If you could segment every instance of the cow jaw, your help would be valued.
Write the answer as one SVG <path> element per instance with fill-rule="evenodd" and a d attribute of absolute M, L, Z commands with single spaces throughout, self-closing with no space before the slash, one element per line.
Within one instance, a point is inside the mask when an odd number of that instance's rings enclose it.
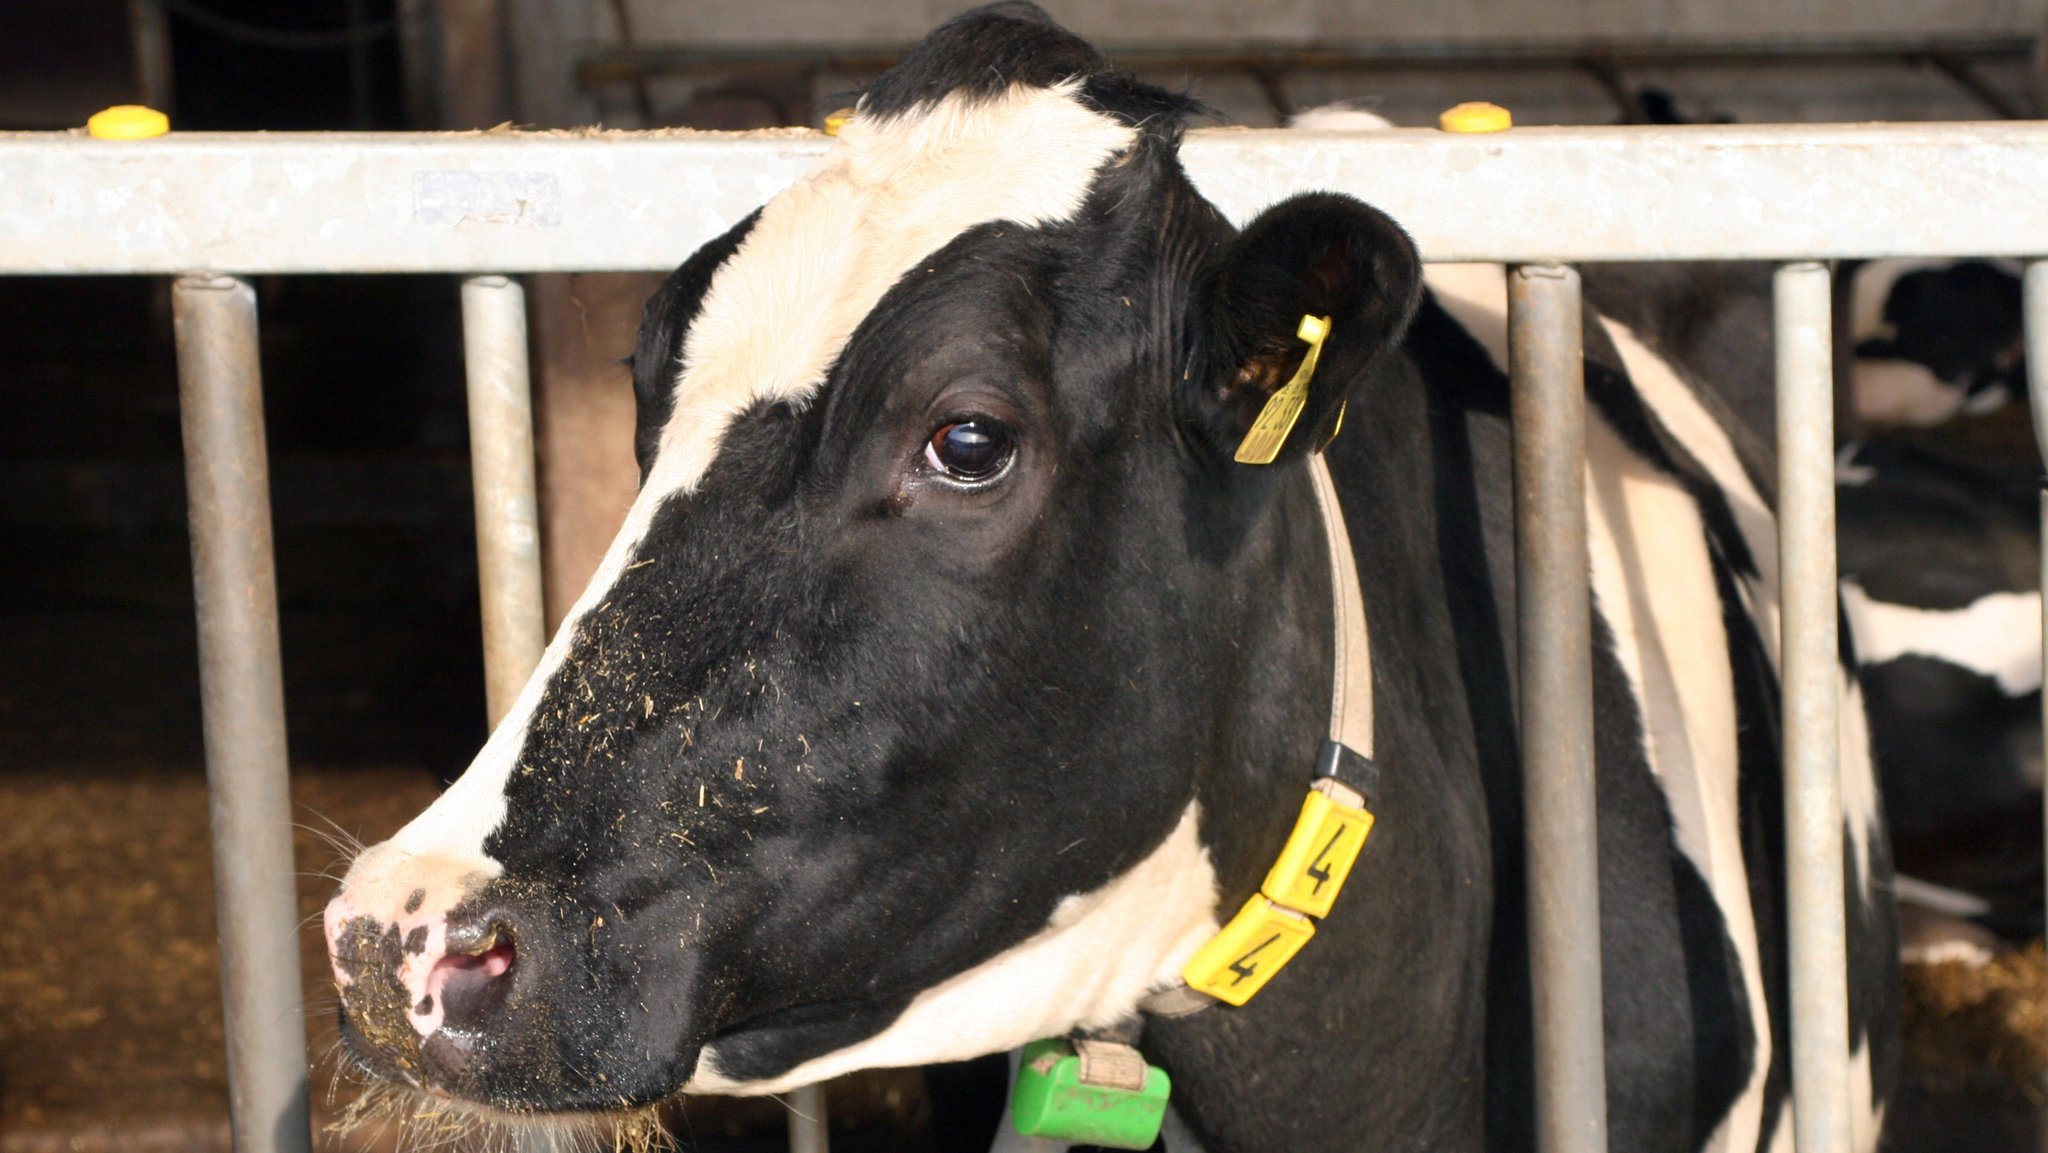
<path fill-rule="evenodd" d="M 1191 803 L 1178 825 L 1156 850 L 1101 888 L 1064 899 L 1042 931 L 985 962 L 919 994 L 892 1024 L 875 1036 L 762 1079 L 736 1080 L 721 1073 L 718 1043 L 706 1047 L 685 1092 L 748 1095 L 778 1093 L 862 1069 L 952 1062 L 1015 1048 L 1031 1040 L 1115 1024 L 1136 1015 L 1138 1002 L 1147 994 L 1177 982 L 1184 962 L 1218 930 L 1216 873 L 1199 836 L 1199 807 Z"/>

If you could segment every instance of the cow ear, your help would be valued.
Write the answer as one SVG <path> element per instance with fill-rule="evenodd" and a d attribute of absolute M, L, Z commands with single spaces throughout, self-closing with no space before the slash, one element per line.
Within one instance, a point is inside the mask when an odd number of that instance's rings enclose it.
<path fill-rule="evenodd" d="M 672 410 L 684 340 L 717 271 L 737 250 L 762 214 L 758 208 L 721 236 L 709 242 L 674 271 L 646 303 L 633 354 L 628 358 L 636 402 L 635 453 L 644 485 L 659 449 L 660 436 Z"/>
<path fill-rule="evenodd" d="M 1337 428 L 1348 392 L 1381 351 L 1399 340 L 1420 298 L 1420 262 L 1412 240 L 1390 218 L 1353 197 L 1313 192 L 1284 201 L 1261 214 L 1237 237 L 1212 278 L 1197 292 L 1191 332 L 1196 343 L 1182 388 L 1182 422 L 1220 459 L 1266 464 L 1320 448 Z M 1312 353 L 1304 397 L 1297 379 Z M 1290 426 L 1285 419 L 1297 400 L 1301 408 Z"/>

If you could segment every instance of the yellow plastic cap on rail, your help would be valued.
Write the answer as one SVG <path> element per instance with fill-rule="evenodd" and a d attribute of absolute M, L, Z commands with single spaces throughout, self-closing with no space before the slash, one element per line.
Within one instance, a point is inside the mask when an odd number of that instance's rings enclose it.
<path fill-rule="evenodd" d="M 1512 117 L 1508 110 L 1498 105 L 1482 101 L 1461 103 L 1443 112 L 1439 119 L 1440 128 L 1447 132 L 1467 134 L 1502 132 L 1512 126 Z"/>
<path fill-rule="evenodd" d="M 105 109 L 91 116 L 86 124 L 89 135 L 97 139 L 120 140 L 146 139 L 167 134 L 170 128 L 168 117 L 162 112 L 140 105 L 117 105 Z"/>

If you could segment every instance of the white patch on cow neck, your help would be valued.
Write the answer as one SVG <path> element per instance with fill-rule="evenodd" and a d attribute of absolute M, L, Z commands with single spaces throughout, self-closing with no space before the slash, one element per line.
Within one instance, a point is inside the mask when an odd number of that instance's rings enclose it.
<path fill-rule="evenodd" d="M 505 786 L 547 684 L 565 660 L 578 622 L 607 596 L 666 500 L 696 490 L 733 418 L 762 402 L 808 403 L 854 331 L 890 287 L 922 261 L 972 227 L 1000 220 L 1031 227 L 1071 219 L 1084 202 L 1100 168 L 1135 143 L 1135 129 L 1080 102 L 1077 81 L 1048 88 L 1018 87 L 986 100 L 953 96 L 894 117 L 856 116 L 842 127 L 835 146 L 804 179 L 771 199 L 740 246 L 715 274 L 684 345 L 674 391 L 674 405 L 649 476 L 590 583 L 571 609 L 517 700 L 461 779 L 394 838 L 409 854 L 483 858 L 482 843 L 505 817 Z"/>
<path fill-rule="evenodd" d="M 1186 960 L 1218 930 L 1216 876 L 1206 848 L 1199 842 L 1199 808 L 1191 804 L 1173 832 L 1141 862 L 1100 889 L 1063 899 L 1042 931 L 991 959 L 917 995 L 897 1019 L 876 1036 L 804 1063 L 768 1081 L 737 1082 L 719 1073 L 717 1043 L 705 1049 L 686 1092 L 750 1095 L 777 1093 L 858 1070 L 957 1061 L 1014 1048 L 1043 1037 L 1063 1036 L 1077 1029 L 1103 1028 L 1130 1017 L 1145 994 L 1175 983 Z"/>
<path fill-rule="evenodd" d="M 1992 592 L 1959 609 L 1928 609 L 1876 600 L 1851 580 L 1842 583 L 1843 606 L 1853 626 L 1858 660 L 1865 665 L 1876 665 L 1911 655 L 1938 660 L 1995 680 L 2006 697 L 2020 697 L 2041 688 L 2042 598 L 2039 592 Z"/>

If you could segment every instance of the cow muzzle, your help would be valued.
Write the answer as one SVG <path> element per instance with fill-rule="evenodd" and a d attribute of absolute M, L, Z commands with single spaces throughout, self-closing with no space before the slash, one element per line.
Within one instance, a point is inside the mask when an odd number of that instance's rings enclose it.
<path fill-rule="evenodd" d="M 490 901 L 483 893 L 488 875 L 469 863 L 405 857 L 402 868 L 379 869 L 378 847 L 361 859 L 325 911 L 325 936 L 343 1011 L 343 1036 L 352 1054 L 373 1072 L 413 1087 L 473 1098 L 505 1017 L 518 1005 L 520 987 L 532 983 L 535 963 L 521 941 L 527 934 L 522 915 L 508 903 Z"/>

